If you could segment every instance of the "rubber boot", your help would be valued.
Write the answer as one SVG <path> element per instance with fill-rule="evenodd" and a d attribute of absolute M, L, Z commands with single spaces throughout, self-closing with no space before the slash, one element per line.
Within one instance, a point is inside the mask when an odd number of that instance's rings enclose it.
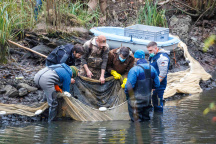
<path fill-rule="evenodd" d="M 152 102 L 154 109 L 154 111 L 158 111 L 163 112 L 163 91 L 161 91 L 155 90 L 153 93 L 152 98 Z"/>
<path fill-rule="evenodd" d="M 49 122 L 53 121 L 57 114 L 57 107 L 58 109 L 57 105 L 58 107 L 57 97 L 57 93 L 55 92 L 53 92 L 52 97 L 52 103 L 50 107 L 49 108 L 49 115 L 48 122 L 51 123 Z"/>

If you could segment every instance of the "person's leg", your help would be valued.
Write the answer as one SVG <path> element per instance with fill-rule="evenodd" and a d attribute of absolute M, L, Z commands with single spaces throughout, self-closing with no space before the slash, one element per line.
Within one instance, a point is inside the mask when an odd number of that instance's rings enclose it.
<path fill-rule="evenodd" d="M 37 20 L 38 12 L 39 12 L 42 5 L 42 0 L 36 0 L 35 11 L 34 9 L 35 17 L 36 22 Z"/>
<path fill-rule="evenodd" d="M 152 103 L 154 107 L 154 111 L 163 111 L 163 99 L 164 89 L 157 89 L 153 92 L 152 99 Z"/>
<path fill-rule="evenodd" d="M 49 107 L 49 115 L 48 122 L 50 122 L 54 119 L 57 114 L 57 108 L 58 104 L 57 100 L 57 96 L 56 92 L 55 87 L 54 85 L 59 81 L 59 77 L 54 71 L 50 70 L 42 76 L 40 81 L 39 83 L 40 85 L 43 89 L 45 93 Z"/>

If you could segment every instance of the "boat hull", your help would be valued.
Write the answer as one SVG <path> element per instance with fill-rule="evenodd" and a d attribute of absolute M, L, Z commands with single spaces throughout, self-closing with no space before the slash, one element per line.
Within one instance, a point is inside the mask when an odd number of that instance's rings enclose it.
<path fill-rule="evenodd" d="M 124 36 L 124 28 L 118 27 L 93 27 L 95 28 L 91 28 L 90 30 L 95 36 L 102 35 L 106 36 L 108 45 L 109 45 L 110 49 L 114 49 L 123 46 L 130 47 L 133 52 L 134 52 L 139 49 L 140 49 L 144 50 L 146 54 L 148 54 L 147 47 L 148 43 L 152 41 L 147 40 Z M 168 51 L 170 51 L 176 48 L 177 48 L 177 46 L 180 41 L 181 40 L 176 37 L 171 35 L 169 35 L 169 40 L 164 42 L 157 42 L 159 48 L 163 48 Z"/>
<path fill-rule="evenodd" d="M 122 42 L 113 40 L 107 39 L 107 44 L 109 45 L 110 49 L 114 49 L 122 46 L 129 47 L 130 47 L 133 52 L 134 52 L 139 49 L 145 50 L 143 51 L 147 54 L 148 54 L 147 45 L 148 44 L 144 45 L 146 44 L 139 44 L 126 42 Z M 168 46 L 159 46 L 157 47 L 162 48 L 168 51 L 170 51 L 176 48 L 177 48 L 178 44 L 179 43 Z"/>

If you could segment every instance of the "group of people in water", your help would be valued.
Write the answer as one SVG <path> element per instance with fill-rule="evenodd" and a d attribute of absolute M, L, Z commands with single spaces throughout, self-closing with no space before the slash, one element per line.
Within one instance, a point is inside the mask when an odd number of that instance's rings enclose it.
<path fill-rule="evenodd" d="M 136 50 L 134 54 L 130 48 L 124 46 L 110 50 L 109 46 L 106 42 L 106 36 L 100 35 L 87 41 L 83 46 L 79 44 L 74 45 L 70 44 L 59 46 L 50 53 L 46 60 L 46 67 L 41 70 L 35 75 L 34 80 L 36 84 L 43 89 L 45 94 L 43 100 L 48 102 L 49 108 L 49 116 L 48 121 L 51 122 L 56 117 L 58 104 L 57 97 L 57 91 L 60 87 L 66 96 L 70 97 L 70 85 L 76 82 L 74 77 L 83 76 L 93 79 L 99 80 L 101 84 L 105 84 L 105 77 L 113 76 L 117 80 L 123 78 L 123 82 L 121 85 L 125 92 L 128 103 L 128 109 L 130 117 L 132 121 L 142 121 L 150 119 L 149 112 L 153 104 L 154 111 L 163 111 L 163 96 L 167 83 L 167 75 L 170 62 L 169 53 L 163 49 L 159 48 L 158 47 L 156 42 L 151 42 L 146 46 L 149 53 L 149 59 L 145 61 L 145 53 L 142 49 Z"/>

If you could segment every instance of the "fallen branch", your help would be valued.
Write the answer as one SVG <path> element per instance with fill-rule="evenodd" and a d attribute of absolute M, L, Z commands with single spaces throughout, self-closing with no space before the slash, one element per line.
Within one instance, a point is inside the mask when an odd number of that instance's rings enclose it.
<path fill-rule="evenodd" d="M 8 40 L 6 41 L 11 42 L 9 43 L 13 44 L 19 47 L 27 50 L 34 53 L 39 55 L 45 58 L 47 58 L 47 56 L 38 52 L 26 47 L 12 41 Z"/>
<path fill-rule="evenodd" d="M 167 0 L 165 1 L 160 2 L 157 4 L 161 6 L 169 2 L 169 0 Z"/>
<path fill-rule="evenodd" d="M 210 10 L 211 7 L 209 7 L 206 11 L 202 13 L 198 19 L 196 21 L 192 27 L 194 27 L 201 17 L 209 10 Z"/>

